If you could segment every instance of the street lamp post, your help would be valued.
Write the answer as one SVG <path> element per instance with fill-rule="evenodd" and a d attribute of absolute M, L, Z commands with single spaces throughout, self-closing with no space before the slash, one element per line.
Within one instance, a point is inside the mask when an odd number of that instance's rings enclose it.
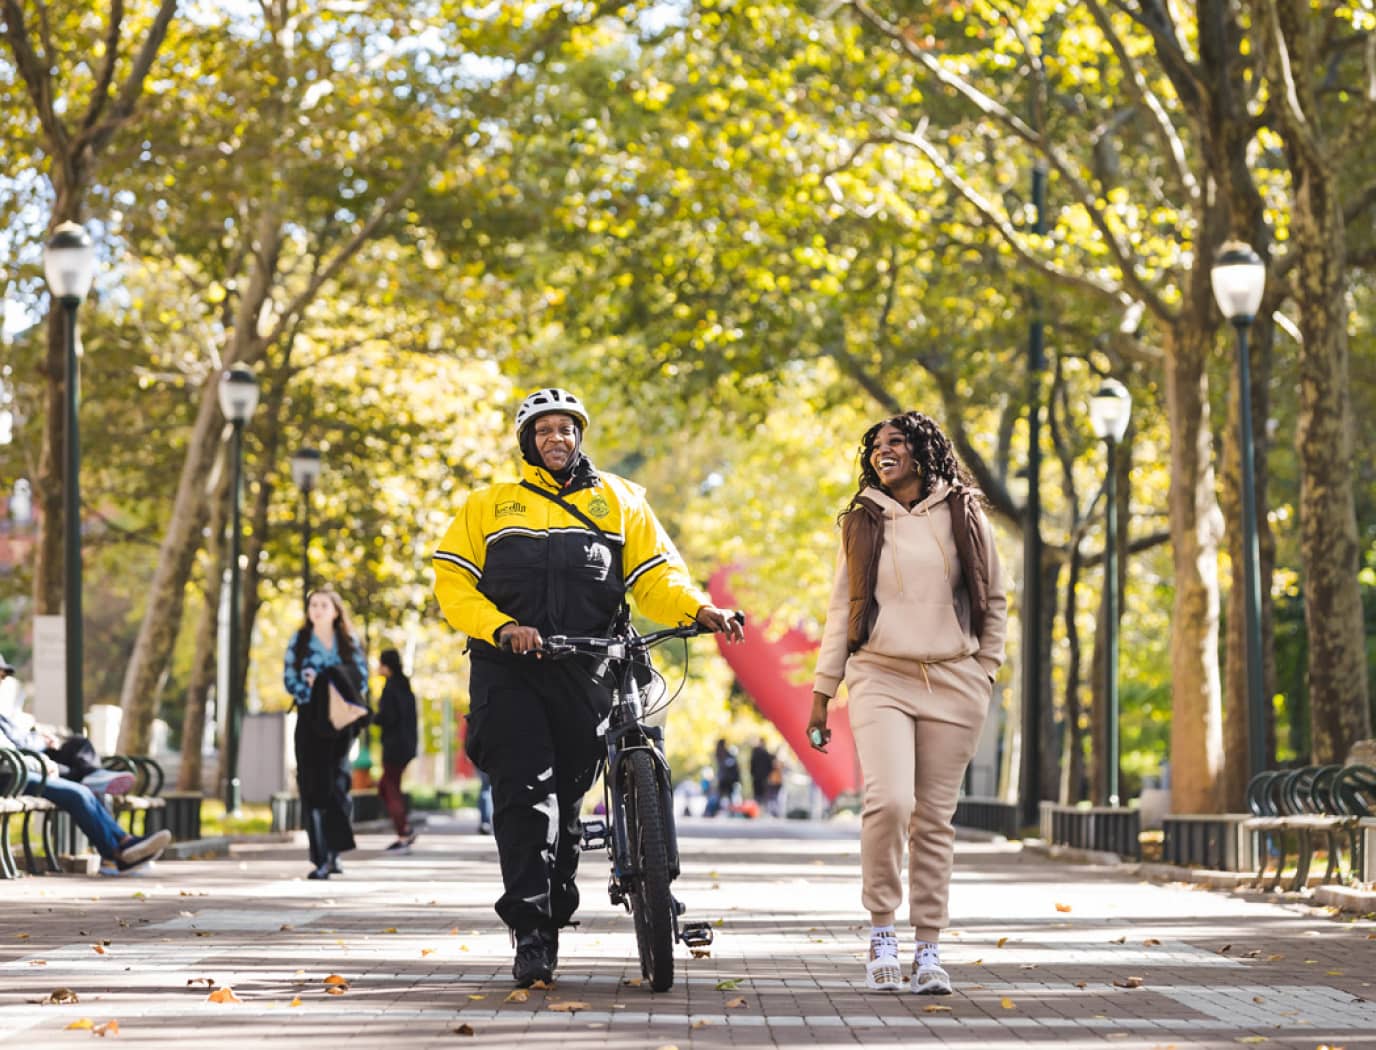
<path fill-rule="evenodd" d="M 1041 612 L 1041 572 L 1042 554 L 1040 484 L 1041 460 L 1040 429 L 1043 374 L 1045 369 L 1044 328 L 1039 302 L 1034 295 L 1029 302 L 1031 314 L 1028 343 L 1028 426 L 1027 497 L 1025 501 L 1022 604 L 1021 731 L 1019 786 L 1022 825 L 1037 825 L 1040 816 L 1042 751 L 1041 728 L 1042 717 Z M 1032 193 L 1034 209 L 1034 234 L 1046 234 L 1045 205 L 1047 166 L 1040 158 L 1033 169 Z"/>
<path fill-rule="evenodd" d="M 1212 288 L 1221 312 L 1237 332 L 1237 353 L 1243 533 L 1243 581 L 1245 604 L 1246 691 L 1248 710 L 1249 778 L 1266 769 L 1265 728 L 1262 662 L 1260 561 L 1256 502 L 1248 330 L 1260 306 L 1265 282 L 1265 264 L 1258 254 L 1244 242 L 1230 241 L 1222 245 L 1211 271 Z"/>
<path fill-rule="evenodd" d="M 1116 450 L 1126 431 L 1131 411 L 1131 400 L 1127 389 L 1117 380 L 1107 378 L 1089 402 L 1089 415 L 1093 432 L 1106 444 L 1106 523 L 1104 587 L 1106 627 L 1105 678 L 1105 742 L 1104 753 L 1105 783 L 1108 806 L 1120 805 L 1119 790 L 1120 746 L 1118 680 L 1118 636 L 1119 620 L 1118 577 L 1116 544 L 1117 534 Z"/>
<path fill-rule="evenodd" d="M 232 504 L 228 649 L 228 693 L 225 759 L 225 805 L 227 813 L 239 813 L 241 798 L 238 762 L 244 703 L 242 674 L 239 666 L 241 611 L 241 574 L 240 570 L 241 512 L 242 436 L 244 426 L 256 408 L 259 392 L 256 379 L 249 369 L 236 364 L 222 374 L 218 392 L 223 415 L 232 424 L 233 437 L 232 462 Z"/>
<path fill-rule="evenodd" d="M 44 259 L 45 277 L 51 292 L 63 307 L 66 325 L 64 469 L 64 576 L 66 708 L 69 729 L 76 734 L 83 734 L 83 649 L 81 507 L 79 483 L 80 455 L 78 418 L 79 386 L 77 339 L 77 310 L 88 293 L 94 277 L 95 251 L 90 236 L 81 225 L 68 221 L 59 225 L 46 245 Z"/>
<path fill-rule="evenodd" d="M 302 493 L 302 582 L 303 610 L 308 616 L 310 588 L 310 562 L 309 547 L 311 535 L 310 518 L 310 496 L 321 474 L 322 460 L 319 450 L 311 448 L 301 448 L 291 458 L 291 476 Z"/>

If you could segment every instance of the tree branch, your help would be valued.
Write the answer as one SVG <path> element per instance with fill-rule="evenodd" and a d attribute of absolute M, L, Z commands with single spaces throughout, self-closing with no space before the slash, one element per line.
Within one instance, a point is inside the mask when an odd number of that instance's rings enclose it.
<path fill-rule="evenodd" d="M 108 100 L 109 89 L 113 80 L 116 63 L 119 53 L 119 46 L 124 10 L 123 0 L 111 0 L 111 7 L 105 42 L 105 55 L 92 93 L 90 106 L 83 124 L 85 131 L 93 128 L 98 122 Z"/>
<path fill-rule="evenodd" d="M 2 0 L 5 18 L 4 30 L 14 56 L 17 69 L 24 82 L 40 123 L 48 139 L 48 146 L 56 156 L 66 155 L 68 148 L 68 132 L 54 108 L 53 89 L 49 63 L 35 51 L 30 34 L 17 0 Z"/>
<path fill-rule="evenodd" d="M 1193 203 L 1199 201 L 1200 187 L 1189 167 L 1185 147 L 1160 100 L 1148 85 L 1137 64 L 1127 50 L 1121 38 L 1114 28 L 1108 14 L 1097 0 L 1087 0 L 1087 6 L 1103 32 L 1123 69 L 1132 93 L 1149 114 L 1152 122 L 1166 149 L 1177 184 Z"/>

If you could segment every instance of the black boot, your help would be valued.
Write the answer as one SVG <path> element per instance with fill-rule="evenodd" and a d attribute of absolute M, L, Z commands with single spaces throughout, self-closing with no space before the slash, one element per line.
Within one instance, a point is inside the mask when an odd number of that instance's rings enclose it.
<path fill-rule="evenodd" d="M 306 877 L 311 880 L 327 880 L 330 876 L 330 868 L 328 863 L 324 863 L 312 869 Z"/>
<path fill-rule="evenodd" d="M 549 984 L 553 978 L 553 965 L 545 933 L 535 930 L 518 934 L 516 938 L 516 953 L 512 972 L 518 988 L 527 988 L 539 981 Z"/>
<path fill-rule="evenodd" d="M 548 928 L 540 931 L 546 947 L 551 971 L 557 970 L 559 943 L 559 928 Z"/>
<path fill-rule="evenodd" d="M 328 853 L 326 865 L 328 872 L 335 875 L 342 874 L 342 869 L 339 863 L 339 854 L 334 852 Z"/>

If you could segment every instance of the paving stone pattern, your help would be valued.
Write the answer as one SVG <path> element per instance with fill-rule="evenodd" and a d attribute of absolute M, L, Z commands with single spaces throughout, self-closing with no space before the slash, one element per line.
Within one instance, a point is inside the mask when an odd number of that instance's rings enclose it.
<path fill-rule="evenodd" d="M 718 941 L 704 959 L 680 948 L 676 986 L 657 996 L 641 983 L 630 918 L 605 900 L 605 858 L 589 853 L 582 862 L 583 926 L 564 935 L 556 985 L 509 1001 L 511 944 L 490 908 L 499 888 L 495 846 L 463 816 L 434 820 L 409 857 L 382 855 L 388 836 L 363 834 L 341 877 L 307 882 L 304 844 L 242 844 L 228 860 L 162 861 L 138 879 L 59 876 L 0 882 L 0 1047 L 87 1046 L 102 1030 L 124 1048 L 295 1047 L 321 1042 L 363 1047 L 558 1046 L 562 1050 L 678 1047 L 1025 1046 L 1376 1048 L 1376 922 L 1334 916 L 1298 899 L 1144 883 L 1124 869 L 1056 863 L 1007 843 L 960 843 L 943 955 L 957 991 L 943 999 L 865 991 L 863 965 L 868 926 L 859 905 L 858 828 L 850 823 L 687 821 L 681 830 L 685 872 L 675 889 L 695 917 L 712 921 Z M 67 989 L 78 1002 L 43 1003 Z M 226 987 L 238 1002 L 209 1000 Z"/>

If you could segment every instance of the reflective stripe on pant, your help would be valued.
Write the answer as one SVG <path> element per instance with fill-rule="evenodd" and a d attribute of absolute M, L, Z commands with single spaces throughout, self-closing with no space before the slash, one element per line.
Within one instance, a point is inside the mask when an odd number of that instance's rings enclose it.
<path fill-rule="evenodd" d="M 471 702 L 467 746 L 470 757 L 492 780 L 494 828 L 505 890 L 495 907 L 505 924 L 518 932 L 565 926 L 578 907 L 579 897 L 575 882 L 581 836 L 579 818 L 583 797 L 592 785 L 603 750 L 596 728 L 607 706 L 606 694 L 592 685 L 587 674 L 570 662 L 531 661 L 520 664 L 474 659 L 470 679 Z"/>

